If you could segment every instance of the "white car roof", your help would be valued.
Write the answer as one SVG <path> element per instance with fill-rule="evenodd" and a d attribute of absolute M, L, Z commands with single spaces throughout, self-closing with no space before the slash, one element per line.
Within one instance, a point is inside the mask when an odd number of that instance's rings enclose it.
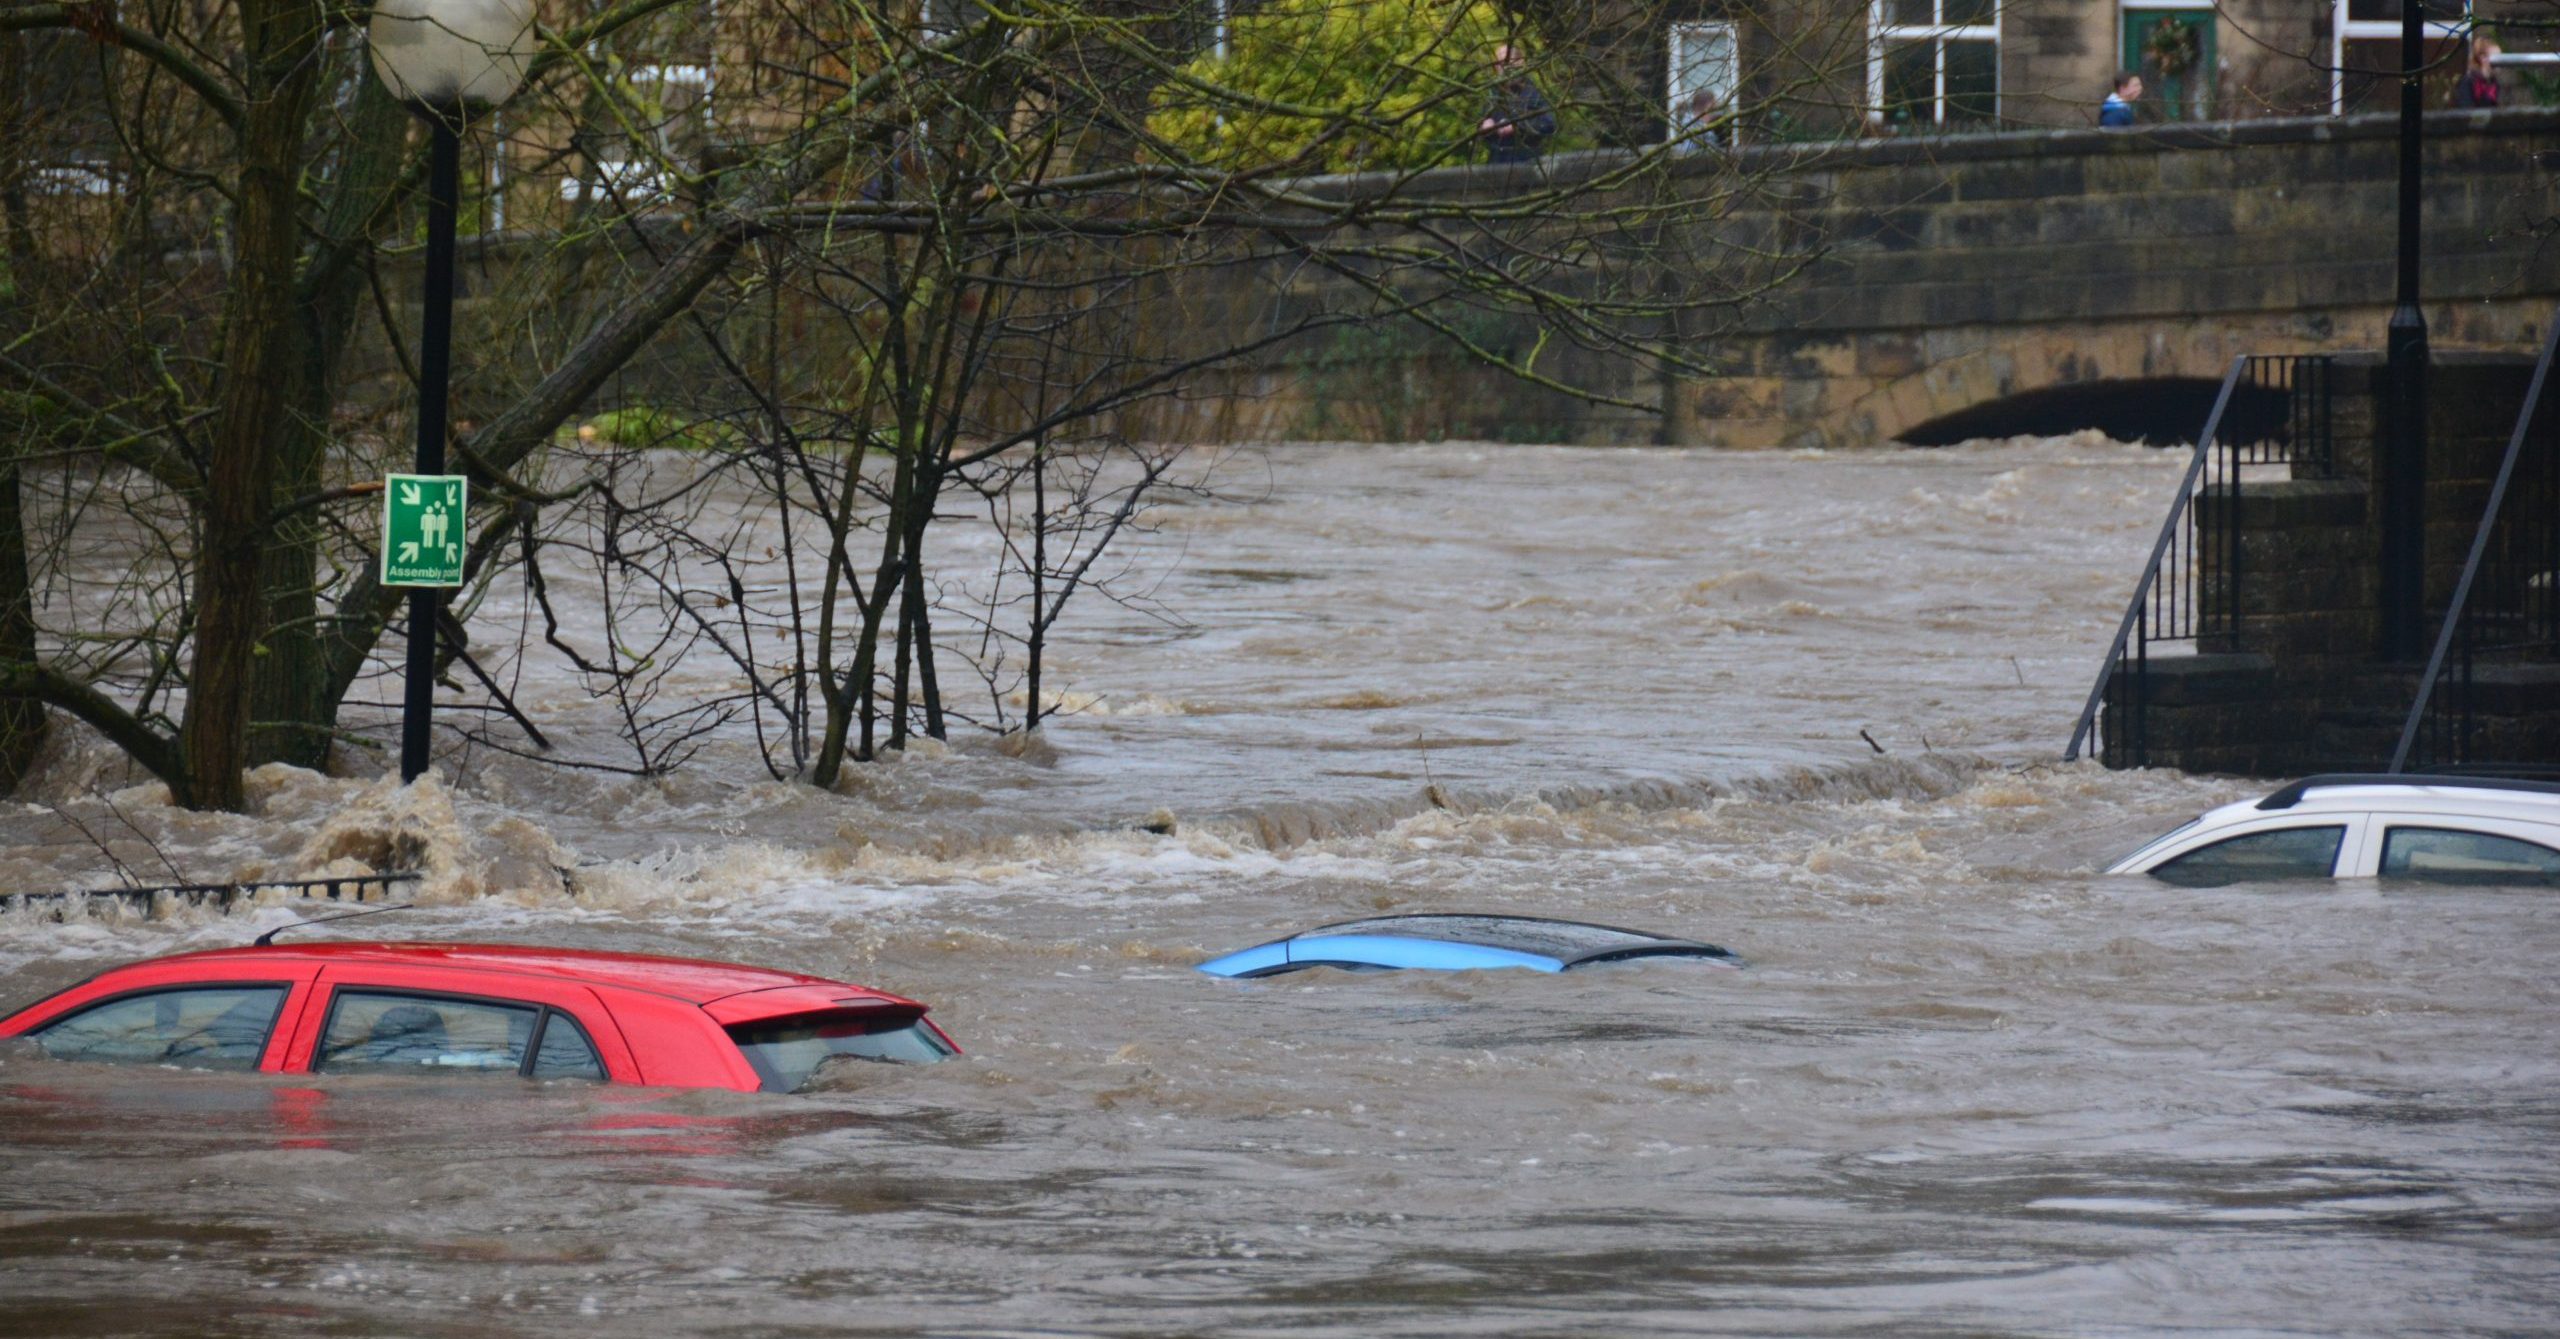
<path fill-rule="evenodd" d="M 2384 809 L 2402 812 L 2433 813 L 2545 823 L 2560 822 L 2560 784 L 2479 777 L 2435 777 L 2422 779 L 2390 776 L 2342 775 L 2305 778 L 2258 800 L 2223 806 L 2209 816 L 2226 820 L 2254 813 L 2358 813 Z"/>

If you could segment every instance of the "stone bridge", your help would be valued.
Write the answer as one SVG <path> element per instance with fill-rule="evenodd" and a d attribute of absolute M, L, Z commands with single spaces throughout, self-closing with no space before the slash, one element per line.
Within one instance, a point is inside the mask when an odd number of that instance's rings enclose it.
<path fill-rule="evenodd" d="M 1195 436 L 1460 437 L 1599 443 L 1663 442 L 1751 447 L 1834 447 L 2094 428 L 2164 440 L 2192 435 L 2233 356 L 2380 348 L 2393 293 L 2397 165 L 2396 120 L 2381 116 L 2170 125 L 2124 132 L 2066 131 L 1866 142 L 1799 160 L 1787 226 L 1814 228 L 1829 250 L 1810 273 L 1694 348 L 1723 375 L 1700 380 L 1592 357 L 1565 370 L 1662 411 L 1659 416 L 1593 407 L 1512 384 L 1422 342 L 1328 361 L 1302 348 L 1249 370 L 1211 420 L 1155 426 Z M 2426 121 L 2423 297 L 2437 349 L 2532 351 L 2560 293 L 2560 111 L 2431 114 Z M 1783 146 L 1740 151 L 1747 156 L 1796 153 Z"/>

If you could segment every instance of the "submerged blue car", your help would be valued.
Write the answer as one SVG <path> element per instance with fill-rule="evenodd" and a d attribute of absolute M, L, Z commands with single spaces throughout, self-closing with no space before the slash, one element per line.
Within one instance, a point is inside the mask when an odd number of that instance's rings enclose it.
<path fill-rule="evenodd" d="M 1554 973 L 1605 963 L 1651 958 L 1682 958 L 1733 969 L 1743 965 L 1741 957 L 1720 946 L 1609 926 L 1526 916 L 1453 913 L 1397 915 L 1331 924 L 1215 958 L 1197 966 L 1203 973 L 1230 978 L 1257 978 L 1320 966 L 1359 971 L 1408 969 L 1462 970 L 1515 967 Z"/>

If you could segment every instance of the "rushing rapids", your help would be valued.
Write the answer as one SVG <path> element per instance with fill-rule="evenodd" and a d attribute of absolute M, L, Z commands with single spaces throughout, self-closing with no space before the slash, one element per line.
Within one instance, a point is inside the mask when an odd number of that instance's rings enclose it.
<path fill-rule="evenodd" d="M 1032 745 L 964 735 L 858 771 L 838 795 L 765 780 L 747 739 L 722 736 L 673 777 L 644 781 L 456 748 L 425 786 L 267 769 L 249 816 L 189 815 L 75 740 L 0 822 L 0 887 L 307 876 L 418 862 L 420 909 L 360 924 L 367 934 L 503 939 L 734 958 L 863 981 L 929 1001 L 970 1057 L 924 1070 L 865 1068 L 829 1091 L 785 1097 L 365 1078 L 317 1082 L 68 1066 L 0 1047 L 0 1327 L 23 1333 L 745 1332 L 1028 1333 L 2516 1332 L 2548 1326 L 2555 1258 L 2560 909 L 2529 892 L 2176 888 L 2090 871 L 2244 784 L 2052 764 L 2182 460 L 2080 437 L 1895 454 L 1773 455 L 1471 447 L 1277 448 L 1216 460 L 1218 496 L 1171 505 L 1129 551 L 1128 602 L 1080 606 L 1051 673 L 1067 712 Z M 1313 923 L 1451 908 L 1568 916 L 1729 945 L 1751 968 L 1205 979 L 1192 962 Z M 118 960 L 245 939 L 296 914 L 274 904 L 143 917 L 115 907 L 0 917 L 4 991 L 31 997 Z M 605 757 L 611 723 L 576 681 L 528 656 L 521 697 L 574 757 Z"/>

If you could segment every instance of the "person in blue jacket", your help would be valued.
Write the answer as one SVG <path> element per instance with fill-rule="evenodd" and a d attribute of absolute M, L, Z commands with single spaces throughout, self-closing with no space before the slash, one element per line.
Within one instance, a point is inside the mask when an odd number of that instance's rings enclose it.
<path fill-rule="evenodd" d="M 2099 115 L 2099 127 L 2108 129 L 2129 128 L 2136 124 L 2134 104 L 2143 94 L 2143 82 L 2138 72 L 2125 71 L 2117 74 L 2113 82 L 2113 89 L 2103 101 Z"/>

